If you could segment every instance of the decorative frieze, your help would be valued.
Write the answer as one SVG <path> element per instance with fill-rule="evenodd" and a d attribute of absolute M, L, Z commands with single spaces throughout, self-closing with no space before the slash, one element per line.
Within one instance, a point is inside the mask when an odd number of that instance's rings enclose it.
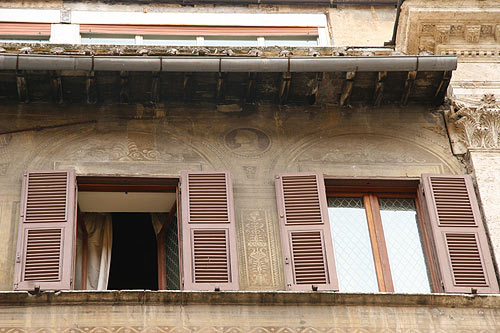
<path fill-rule="evenodd" d="M 450 130 L 450 136 L 456 136 L 451 138 L 453 142 L 464 145 L 468 149 L 500 149 L 500 101 L 497 101 L 494 95 L 490 94 L 485 94 L 477 104 L 471 101 L 464 102 L 453 101 L 450 111 L 447 114 L 448 126 Z"/>
<path fill-rule="evenodd" d="M 500 50 L 500 2 L 496 0 L 483 0 L 479 2 L 455 0 L 442 1 L 414 0 L 408 0 L 403 3 L 398 28 L 396 44 L 396 50 L 408 54 L 417 54 L 423 52 L 430 52 L 438 55 L 442 49 L 450 50 L 469 49 L 477 50 L 477 56 L 483 57 L 486 50 Z M 493 52 L 494 57 L 498 59 L 498 52 Z M 460 8 L 460 14 L 457 13 L 457 8 Z M 461 57 L 460 53 L 456 54 Z"/>

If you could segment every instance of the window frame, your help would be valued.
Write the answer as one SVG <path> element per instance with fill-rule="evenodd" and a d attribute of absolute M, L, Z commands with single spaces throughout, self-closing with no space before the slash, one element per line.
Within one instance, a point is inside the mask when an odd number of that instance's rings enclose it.
<path fill-rule="evenodd" d="M 158 276 L 158 290 L 167 290 L 166 263 L 164 252 L 165 243 L 164 236 L 167 225 L 172 221 L 172 217 L 179 211 L 179 195 L 180 177 L 176 176 L 170 177 L 149 177 L 122 175 L 76 175 L 77 194 L 82 191 L 89 192 L 132 192 L 155 193 L 176 193 L 176 199 L 167 216 L 166 220 L 157 236 Z M 77 226 L 82 232 L 82 290 L 87 290 L 87 251 L 88 245 L 87 235 L 82 223 L 78 223 L 81 219 L 82 213 L 77 204 L 77 217 L 76 222 Z M 180 222 L 178 225 L 179 276 L 182 277 L 182 271 Z M 183 287 L 179 284 L 179 291 Z"/>
<path fill-rule="evenodd" d="M 334 179 L 325 177 L 326 189 L 326 197 L 354 197 L 361 198 L 363 201 L 370 238 L 379 292 L 395 292 L 392 277 L 380 210 L 378 198 L 408 198 L 414 200 L 417 214 L 417 221 L 421 234 L 421 243 L 430 286 L 431 292 L 437 292 L 441 291 L 439 287 L 436 283 L 436 277 L 438 273 L 436 267 L 432 262 L 432 250 L 428 232 L 428 226 L 418 191 L 419 179 L 382 179 L 378 178 L 374 179 L 367 178 L 362 180 L 358 179 Z M 350 181 L 353 185 L 348 185 Z M 382 186 L 387 183 L 386 187 Z M 364 181 L 365 185 L 361 185 Z"/>

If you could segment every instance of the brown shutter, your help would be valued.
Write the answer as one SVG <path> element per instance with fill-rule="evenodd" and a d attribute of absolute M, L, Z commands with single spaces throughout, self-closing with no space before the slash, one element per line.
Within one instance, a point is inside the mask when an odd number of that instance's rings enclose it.
<path fill-rule="evenodd" d="M 184 287 L 185 290 L 238 290 L 238 272 L 236 250 L 236 237 L 231 178 L 229 172 L 181 172 L 182 233 L 183 237 L 182 243 Z"/>
<path fill-rule="evenodd" d="M 76 200 L 75 177 L 74 170 L 63 171 L 41 171 L 25 172 L 23 180 L 22 195 L 15 269 L 15 290 L 31 290 L 38 286 L 43 290 L 66 290 L 73 289 L 74 263 L 73 257 L 75 245 L 76 230 L 75 205 Z"/>
<path fill-rule="evenodd" d="M 475 194 L 471 177 L 467 175 L 422 175 L 422 184 L 430 221 L 432 233 L 435 243 L 444 291 L 451 293 L 470 293 L 471 289 L 475 289 L 480 293 L 498 293 L 499 291 L 486 235 Z"/>
<path fill-rule="evenodd" d="M 324 181 L 322 174 L 316 173 L 300 173 L 296 174 L 284 174 L 276 176 L 276 185 L 277 201 L 284 258 L 287 289 L 292 290 L 310 290 L 318 288 L 318 290 L 338 290 L 338 284 L 335 267 L 332 241 Z"/>

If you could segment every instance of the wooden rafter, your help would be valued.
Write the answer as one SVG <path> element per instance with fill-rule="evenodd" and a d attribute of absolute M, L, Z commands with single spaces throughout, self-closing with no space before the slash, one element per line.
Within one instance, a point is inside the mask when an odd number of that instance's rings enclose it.
<path fill-rule="evenodd" d="M 387 77 L 387 71 L 383 71 L 385 72 L 379 72 L 378 71 L 376 80 L 375 85 L 373 100 L 373 104 L 375 107 L 379 107 L 381 103 L 383 96 L 385 81 Z"/>
<path fill-rule="evenodd" d="M 356 74 L 356 72 L 346 72 L 346 74 L 344 82 L 342 87 L 342 91 L 340 97 L 339 103 L 341 106 L 345 106 L 348 102 L 350 98 Z"/>
<path fill-rule="evenodd" d="M 408 104 L 408 100 L 412 90 L 417 73 L 416 71 L 409 71 L 407 75 L 407 80 L 406 78 L 405 84 L 404 91 L 401 98 L 401 105 L 403 105 L 404 106 Z"/>
<path fill-rule="evenodd" d="M 286 72 L 282 74 L 279 95 L 279 104 L 283 105 L 287 103 L 290 87 L 291 80 L 292 76 L 290 72 Z"/>

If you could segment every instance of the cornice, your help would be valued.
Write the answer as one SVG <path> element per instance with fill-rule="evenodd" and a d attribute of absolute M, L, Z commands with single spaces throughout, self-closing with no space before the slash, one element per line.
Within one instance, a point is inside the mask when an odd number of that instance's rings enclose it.
<path fill-rule="evenodd" d="M 496 1 L 465 1 L 453 0 L 449 1 L 407 0 L 403 5 L 399 23 L 398 34 L 395 50 L 409 54 L 417 54 L 421 52 L 430 52 L 437 55 L 456 55 L 462 61 L 498 61 L 500 57 L 500 3 Z"/>

